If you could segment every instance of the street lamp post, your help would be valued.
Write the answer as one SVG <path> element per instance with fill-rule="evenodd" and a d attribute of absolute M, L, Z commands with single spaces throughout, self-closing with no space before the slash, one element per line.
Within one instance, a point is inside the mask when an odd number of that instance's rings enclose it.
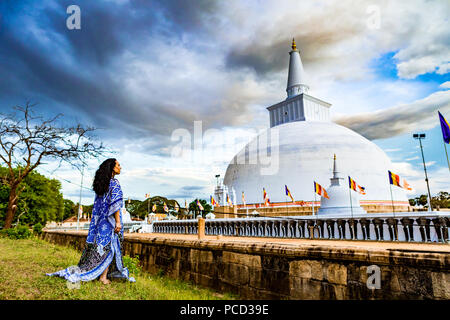
<path fill-rule="evenodd" d="M 431 195 L 430 191 L 429 184 L 426 167 L 424 157 L 423 149 L 422 145 L 421 140 L 425 138 L 425 134 L 421 133 L 417 134 L 413 134 L 413 138 L 419 141 L 423 163 L 425 175 L 425 180 L 427 185 L 428 197 L 428 211 L 432 211 L 431 204 Z"/>

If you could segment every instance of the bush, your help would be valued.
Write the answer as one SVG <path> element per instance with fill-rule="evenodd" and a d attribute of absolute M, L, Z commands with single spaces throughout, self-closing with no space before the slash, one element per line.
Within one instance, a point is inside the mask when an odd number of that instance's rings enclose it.
<path fill-rule="evenodd" d="M 34 225 L 33 228 L 34 233 L 38 234 L 39 236 L 42 232 L 43 227 L 41 223 L 38 223 Z"/>
<path fill-rule="evenodd" d="M 140 265 L 139 267 L 139 256 L 133 257 L 129 257 L 131 256 L 124 255 L 123 258 L 123 265 L 128 269 L 130 274 L 137 275 L 141 274 L 142 269 Z"/>
<path fill-rule="evenodd" d="M 7 229 L 5 230 L 1 230 L 0 233 L 3 236 L 5 236 L 11 239 L 26 239 L 31 237 L 32 233 L 27 226 L 25 226 L 21 225 L 14 228 Z"/>

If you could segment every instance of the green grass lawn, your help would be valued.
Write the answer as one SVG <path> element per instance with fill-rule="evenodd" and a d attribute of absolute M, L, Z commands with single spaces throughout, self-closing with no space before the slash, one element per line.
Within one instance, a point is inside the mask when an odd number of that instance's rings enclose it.
<path fill-rule="evenodd" d="M 126 299 L 167 300 L 196 299 L 201 300 L 236 299 L 232 295 L 216 293 L 207 289 L 200 288 L 192 284 L 164 277 L 156 276 L 143 272 L 133 275 L 137 283 L 132 283 L 121 281 L 114 281 L 109 285 L 104 285 L 98 281 L 81 282 L 79 289 L 72 289 L 68 288 L 66 280 L 58 277 L 51 277 L 44 275 L 78 263 L 81 253 L 74 249 L 52 244 L 36 238 L 23 240 L 14 240 L 0 237 L 0 299 L 86 299 L 90 300 L 95 299 Z"/>

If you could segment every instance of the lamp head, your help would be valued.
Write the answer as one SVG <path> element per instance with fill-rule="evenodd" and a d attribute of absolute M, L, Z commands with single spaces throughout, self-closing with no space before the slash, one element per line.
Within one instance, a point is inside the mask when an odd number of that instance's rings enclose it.
<path fill-rule="evenodd" d="M 423 133 L 418 133 L 420 134 L 413 134 L 413 138 L 418 139 L 423 139 L 427 136 Z"/>

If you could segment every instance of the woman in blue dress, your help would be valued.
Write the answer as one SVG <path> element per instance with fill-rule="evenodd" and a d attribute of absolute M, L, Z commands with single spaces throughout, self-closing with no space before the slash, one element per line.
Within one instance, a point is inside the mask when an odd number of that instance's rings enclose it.
<path fill-rule="evenodd" d="M 130 277 L 128 269 L 123 264 L 121 251 L 123 239 L 123 226 L 121 213 L 121 209 L 123 205 L 123 194 L 119 182 L 114 176 L 120 174 L 121 168 L 119 162 L 115 159 L 107 159 L 100 166 L 96 172 L 93 184 L 93 189 L 96 193 L 88 235 L 86 241 L 85 247 L 77 267 L 71 267 L 46 275 L 53 276 L 59 276 L 64 278 L 71 282 L 90 281 L 98 278 L 103 284 L 109 284 L 112 278 L 128 279 L 129 281 L 134 282 L 134 278 Z"/>

